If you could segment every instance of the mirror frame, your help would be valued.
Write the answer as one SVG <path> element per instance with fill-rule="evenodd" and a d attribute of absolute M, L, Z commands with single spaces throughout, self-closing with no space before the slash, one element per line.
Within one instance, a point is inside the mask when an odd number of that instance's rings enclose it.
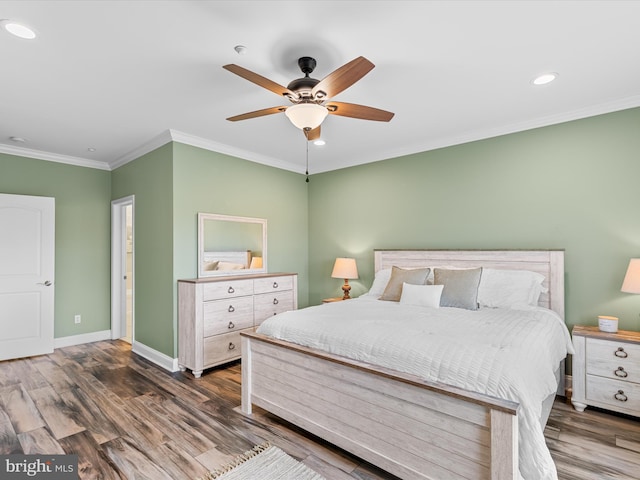
<path fill-rule="evenodd" d="M 267 221 L 266 219 L 215 214 L 198 212 L 198 263 L 197 268 L 198 274 L 198 278 L 203 278 L 215 276 L 244 275 L 254 274 L 267 272 Z M 230 222 L 249 223 L 261 225 L 262 229 L 262 255 L 263 263 L 262 268 L 258 269 L 230 270 L 215 271 L 206 271 L 203 269 L 204 251 L 205 246 L 204 237 L 204 223 L 208 220 L 218 220 Z"/>

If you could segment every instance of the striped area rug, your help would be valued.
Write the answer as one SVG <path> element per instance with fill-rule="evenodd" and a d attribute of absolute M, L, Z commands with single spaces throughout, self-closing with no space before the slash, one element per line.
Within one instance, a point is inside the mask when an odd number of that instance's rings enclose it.
<path fill-rule="evenodd" d="M 325 478 L 291 457 L 277 447 L 266 442 L 237 457 L 233 461 L 221 468 L 211 472 L 202 480 L 325 480 Z"/>

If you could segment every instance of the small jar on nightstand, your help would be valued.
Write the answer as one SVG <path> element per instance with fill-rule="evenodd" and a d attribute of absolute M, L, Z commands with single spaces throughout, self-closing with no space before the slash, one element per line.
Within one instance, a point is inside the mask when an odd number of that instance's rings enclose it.
<path fill-rule="evenodd" d="M 611 333 L 600 331 L 598 327 L 574 326 L 572 333 L 575 351 L 572 367 L 572 403 L 577 411 L 582 411 L 589 405 L 635 416 L 640 416 L 640 332 L 622 331 Z"/>

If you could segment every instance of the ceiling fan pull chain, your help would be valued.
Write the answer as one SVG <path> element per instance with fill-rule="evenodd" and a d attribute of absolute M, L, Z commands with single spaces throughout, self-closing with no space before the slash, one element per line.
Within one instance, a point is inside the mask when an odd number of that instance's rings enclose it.
<path fill-rule="evenodd" d="M 309 131 L 310 130 L 308 127 L 303 130 L 305 135 L 306 153 L 306 183 L 309 183 L 309 173 L 308 169 L 309 159 L 309 141 L 308 137 Z"/>

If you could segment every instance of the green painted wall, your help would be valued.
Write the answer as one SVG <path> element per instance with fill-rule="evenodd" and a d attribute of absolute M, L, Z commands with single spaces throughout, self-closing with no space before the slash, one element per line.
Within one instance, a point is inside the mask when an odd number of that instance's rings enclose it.
<path fill-rule="evenodd" d="M 361 279 L 350 281 L 355 296 L 369 288 L 373 275 L 373 248 L 562 248 L 566 250 L 567 323 L 595 324 L 598 313 L 619 316 L 621 328 L 640 330 L 640 297 L 619 292 L 628 259 L 640 256 L 640 191 L 635 184 L 640 175 L 640 108 L 600 116 L 312 176 L 308 185 L 301 175 L 177 143 L 168 144 L 111 172 L 0 154 L 0 192 L 56 197 L 56 277 L 55 338 L 110 329 L 110 201 L 135 194 L 136 300 L 136 340 L 171 357 L 177 356 L 177 279 L 197 276 L 197 211 L 266 218 L 268 222 L 268 270 L 299 273 L 299 305 L 303 307 L 340 294 L 341 280 L 329 278 L 336 256 L 355 256 Z M 82 314 L 82 324 L 74 325 L 72 315 Z"/>
<path fill-rule="evenodd" d="M 308 255 L 307 192 L 306 183 L 301 175 L 178 143 L 170 143 L 113 171 L 111 199 L 135 195 L 134 227 L 135 255 L 135 340 L 174 358 L 177 356 L 177 279 L 197 277 L 197 212 L 203 212 L 263 218 L 268 220 L 268 271 L 299 272 L 299 302 L 302 307 L 308 304 L 307 259 Z"/>
<path fill-rule="evenodd" d="M 620 288 L 629 258 L 640 257 L 640 187 L 640 108 L 614 113 L 317 175 L 311 178 L 309 202 L 309 239 L 310 304 L 319 303 L 322 298 L 339 295 L 341 281 L 329 277 L 336 256 L 354 256 L 357 260 L 361 279 L 351 281 L 353 294 L 357 295 L 369 288 L 373 275 L 373 248 L 561 248 L 566 250 L 566 311 L 568 324 L 597 324 L 597 314 L 620 316 L 620 328 L 640 330 L 640 296 L 621 293 Z M 349 213 L 344 213 L 344 192 L 348 192 Z"/>
<path fill-rule="evenodd" d="M 54 336 L 57 338 L 106 330 L 110 330 L 110 171 L 106 171 L 4 154 L 0 154 L 0 193 L 55 197 L 55 209 L 55 321 Z M 82 324 L 74 324 L 74 314 L 82 315 Z"/>
<path fill-rule="evenodd" d="M 265 218 L 267 223 L 268 272 L 298 272 L 298 299 L 300 308 L 308 305 L 308 215 L 307 186 L 302 175 L 229 156 L 178 143 L 173 143 L 174 216 L 174 280 L 197 277 L 197 213 L 200 212 L 259 218 Z"/>
<path fill-rule="evenodd" d="M 172 176 L 173 150 L 170 143 L 112 171 L 112 200 L 134 195 L 134 242 L 135 340 L 151 348 L 175 358 L 174 351 L 175 324 L 174 320 L 173 245 L 173 183 Z"/>

